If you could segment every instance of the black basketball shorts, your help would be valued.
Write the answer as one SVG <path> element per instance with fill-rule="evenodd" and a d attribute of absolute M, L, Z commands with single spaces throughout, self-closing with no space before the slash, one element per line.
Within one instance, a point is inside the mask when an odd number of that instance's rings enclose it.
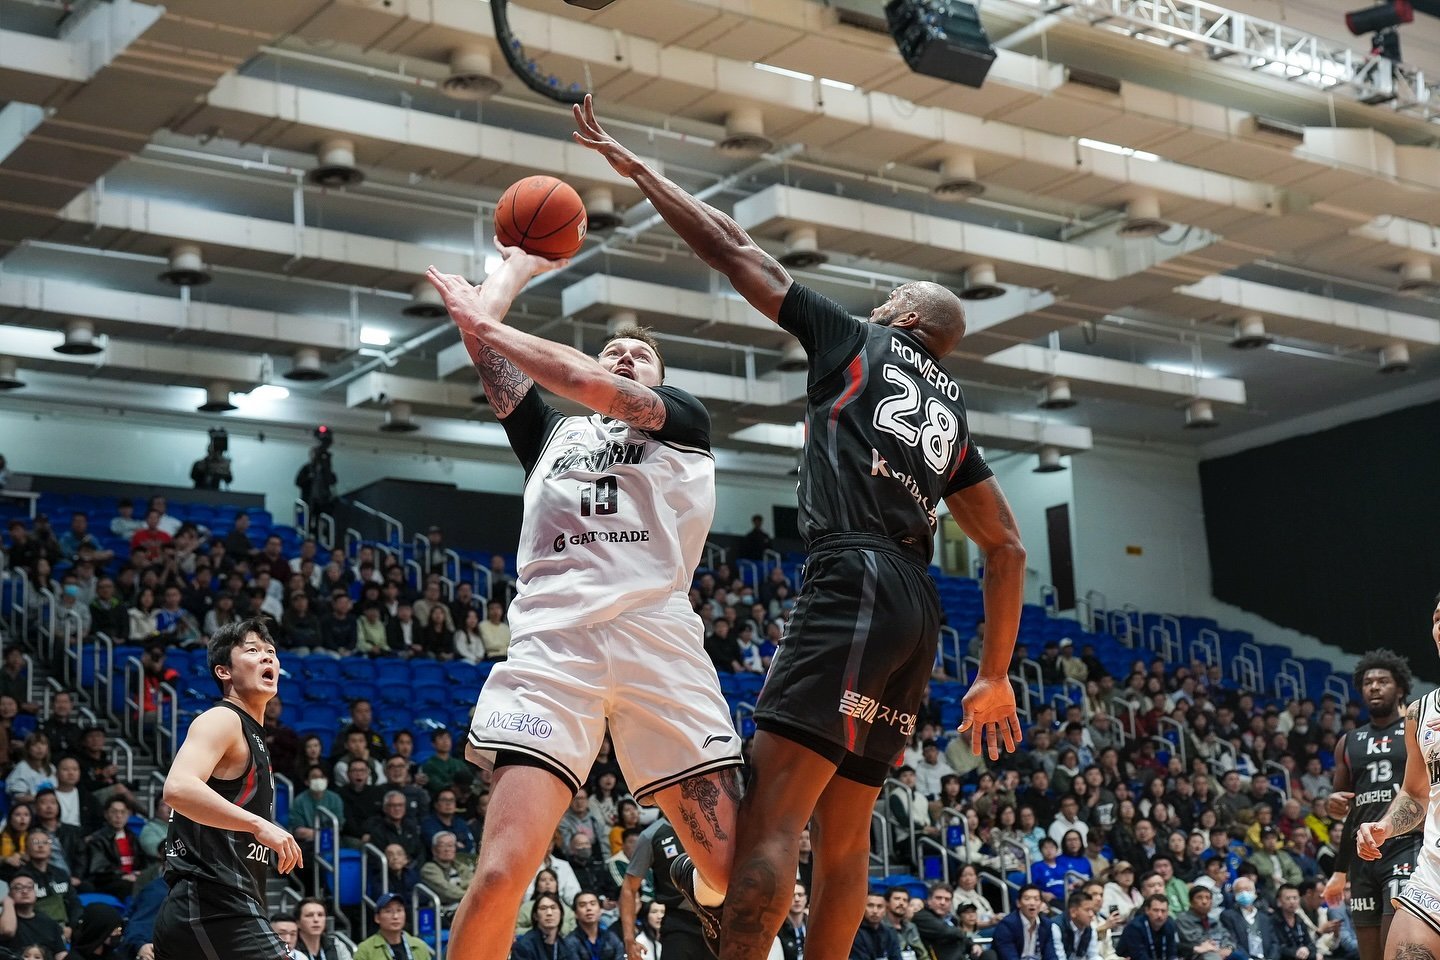
<path fill-rule="evenodd" d="M 287 960 L 288 952 L 261 907 L 248 898 L 185 879 L 179 879 L 172 886 L 157 915 L 153 933 L 155 960 Z"/>
<path fill-rule="evenodd" d="M 1419 856 L 1422 838 L 1418 833 L 1395 837 L 1384 844 L 1381 857 L 1373 861 L 1364 860 L 1356 856 L 1352 859 L 1348 876 L 1351 888 L 1349 907 L 1353 925 L 1357 927 L 1379 927 L 1384 916 L 1392 915 L 1395 909 L 1392 902 L 1400 893 L 1409 879 Z"/>
<path fill-rule="evenodd" d="M 772 663 L 755 712 L 757 727 L 800 743 L 835 762 L 842 777 L 879 787 L 915 728 L 917 712 L 934 667 L 940 623 L 938 595 L 925 567 L 886 539 L 856 535 L 832 535 L 817 540 L 812 547 L 794 614 Z"/>

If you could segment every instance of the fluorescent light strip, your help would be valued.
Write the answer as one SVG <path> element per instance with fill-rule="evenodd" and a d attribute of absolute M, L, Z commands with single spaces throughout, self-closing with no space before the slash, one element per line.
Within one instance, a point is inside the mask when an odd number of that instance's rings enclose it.
<path fill-rule="evenodd" d="M 1146 365 L 1155 370 L 1190 377 L 1205 379 L 1213 378 L 1216 374 L 1203 368 L 1197 368 L 1193 365 L 1159 362 L 1153 362 Z"/>
<path fill-rule="evenodd" d="M 807 82 L 814 82 L 816 77 L 806 73 L 759 62 L 753 62 L 752 65 L 755 69 L 781 76 Z M 827 78 L 820 78 L 820 83 L 825 86 L 848 91 L 853 91 L 857 88 L 852 84 Z"/>
<path fill-rule="evenodd" d="M 1156 162 L 1161 159 L 1158 155 L 1115 144 L 1083 137 L 1078 139 L 1079 145 L 1085 147 L 1149 162 Z"/>
<path fill-rule="evenodd" d="M 360 342 L 367 345 L 378 346 L 388 346 L 391 342 L 391 335 L 385 330 L 370 326 L 362 326 L 359 335 Z"/>

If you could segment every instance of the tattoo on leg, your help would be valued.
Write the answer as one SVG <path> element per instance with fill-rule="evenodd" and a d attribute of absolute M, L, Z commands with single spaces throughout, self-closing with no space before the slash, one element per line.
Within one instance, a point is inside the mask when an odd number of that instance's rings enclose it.
<path fill-rule="evenodd" d="M 706 777 L 694 777 L 681 783 L 681 799 L 693 801 L 709 825 L 714 836 L 720 841 L 729 839 L 718 818 L 717 807 L 720 797 L 720 790 L 713 781 Z M 687 819 L 692 815 L 687 811 Z"/>
<path fill-rule="evenodd" d="M 680 808 L 681 815 L 690 832 L 692 839 L 706 850 L 711 852 L 712 844 L 709 838 L 704 832 L 694 811 L 682 804 Z"/>
<path fill-rule="evenodd" d="M 1424 945 L 1415 943 L 1401 943 L 1396 950 L 1396 960 L 1436 960 L 1434 952 Z"/>
<path fill-rule="evenodd" d="M 732 878 L 727 898 L 724 917 L 726 955 L 758 960 L 768 957 L 774 929 L 778 929 L 784 906 L 776 907 L 776 893 L 779 885 L 774 866 L 757 855 L 747 862 Z"/>
<path fill-rule="evenodd" d="M 740 772 L 738 767 L 720 772 L 719 777 L 721 787 L 725 793 L 738 807 L 742 800 L 743 796 Z"/>

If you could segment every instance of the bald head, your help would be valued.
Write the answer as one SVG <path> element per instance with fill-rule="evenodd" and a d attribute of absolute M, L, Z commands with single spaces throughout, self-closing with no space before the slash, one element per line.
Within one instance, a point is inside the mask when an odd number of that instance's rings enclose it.
<path fill-rule="evenodd" d="M 894 290 L 889 299 L 871 314 L 870 322 L 907 329 L 921 340 L 932 353 L 939 357 L 947 356 L 958 344 L 966 329 L 965 313 L 962 301 L 951 291 L 942 285 L 927 281 L 918 281 L 904 284 Z"/>

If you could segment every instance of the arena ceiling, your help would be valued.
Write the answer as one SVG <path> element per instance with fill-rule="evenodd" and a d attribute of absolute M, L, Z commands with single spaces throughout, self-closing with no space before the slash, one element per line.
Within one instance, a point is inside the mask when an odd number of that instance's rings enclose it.
<path fill-rule="evenodd" d="M 826 259 L 794 274 L 863 315 L 907 278 L 1004 293 L 970 301 L 972 334 L 949 364 L 964 384 L 982 442 L 1010 449 L 1082 452 L 1098 437 L 1207 448 L 1318 419 L 1347 402 L 1406 404 L 1440 386 L 1439 155 L 1427 104 L 1362 102 L 1362 91 L 1298 83 L 1294 72 L 1147 42 L 1017 0 L 986 3 L 985 19 L 1002 50 L 982 90 L 913 75 L 877 23 L 880 2 L 621 0 L 596 13 L 546 0 L 511 5 L 510 22 L 543 73 L 592 91 L 611 130 L 683 185 L 730 212 L 777 256 L 809 236 Z M 508 183 L 531 172 L 563 176 L 589 197 L 604 191 L 621 222 L 594 234 L 569 270 L 542 278 L 519 301 L 511 322 L 594 351 L 608 324 L 629 313 L 659 328 L 674 380 L 701 396 L 715 413 L 717 445 L 788 462 L 803 401 L 803 373 L 783 371 L 788 338 L 735 297 L 656 220 L 634 187 L 569 139 L 568 109 L 528 91 L 501 61 L 486 0 L 175 0 L 166 4 L 0 0 L 0 355 L 16 360 L 25 387 L 0 394 L 0 405 L 46 403 L 192 412 L 209 389 L 233 394 L 240 410 L 195 418 L 308 424 L 324 420 L 367 432 L 407 410 L 422 429 L 393 442 L 463 441 L 468 423 L 490 420 L 453 331 L 413 294 L 427 264 L 483 279 L 494 203 Z M 364 182 L 324 187 L 306 179 L 333 141 L 346 141 Z M 466 51 L 468 85 L 495 88 L 484 100 L 452 96 L 455 52 Z M 1074 407 L 1038 408 L 1057 377 L 1067 383 Z M 98 354 L 56 354 L 68 324 L 72 342 L 94 337 Z M 198 266 L 208 283 L 177 287 L 159 274 Z M 1232 348 L 1238 327 L 1269 341 L 1254 350 Z M 321 378 L 296 382 L 284 374 L 318 361 Z M 1206 406 L 1218 427 L 1185 430 Z"/>

